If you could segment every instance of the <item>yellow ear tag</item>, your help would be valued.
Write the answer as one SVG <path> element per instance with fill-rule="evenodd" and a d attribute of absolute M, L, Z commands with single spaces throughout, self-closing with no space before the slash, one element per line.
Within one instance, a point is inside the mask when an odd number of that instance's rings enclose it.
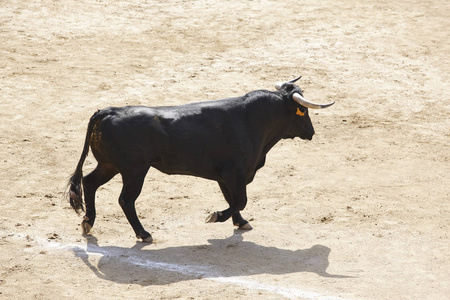
<path fill-rule="evenodd" d="M 306 114 L 302 112 L 301 112 L 299 108 L 297 106 L 297 110 L 296 114 L 300 116 L 304 116 Z"/>

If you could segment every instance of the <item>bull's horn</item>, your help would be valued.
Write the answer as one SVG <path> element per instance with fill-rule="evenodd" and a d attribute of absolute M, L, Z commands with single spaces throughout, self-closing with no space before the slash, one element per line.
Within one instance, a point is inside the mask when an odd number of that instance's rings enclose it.
<path fill-rule="evenodd" d="M 315 109 L 321 109 L 326 108 L 334 104 L 335 102 L 330 103 L 326 104 L 319 104 L 313 103 L 307 100 L 302 96 L 298 93 L 294 93 L 292 96 L 295 101 L 301 105 L 308 108 Z"/>
<path fill-rule="evenodd" d="M 278 91 L 282 86 L 283 84 L 288 83 L 294 83 L 302 77 L 303 76 L 299 76 L 299 77 L 290 81 L 286 82 L 277 82 L 275 85 L 275 87 Z"/>
<path fill-rule="evenodd" d="M 302 77 L 303 76 L 299 76 L 299 77 L 288 82 L 290 83 L 294 83 Z"/>

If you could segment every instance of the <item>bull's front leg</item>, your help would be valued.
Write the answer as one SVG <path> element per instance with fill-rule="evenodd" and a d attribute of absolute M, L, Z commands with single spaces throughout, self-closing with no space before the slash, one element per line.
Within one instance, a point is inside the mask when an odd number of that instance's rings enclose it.
<path fill-rule="evenodd" d="M 234 225 L 237 226 L 238 226 L 239 229 L 244 230 L 249 230 L 253 229 L 253 228 L 248 221 L 243 218 L 240 213 L 240 212 L 235 213 L 237 214 L 232 215 L 232 220 Z"/>
<path fill-rule="evenodd" d="M 241 216 L 240 211 L 244 209 L 247 203 L 246 186 L 246 180 L 245 175 L 243 173 L 233 176 L 228 176 L 229 179 L 219 183 L 222 192 L 227 202 L 229 203 L 230 207 L 223 211 L 218 211 L 210 214 L 206 220 L 206 222 L 210 223 L 219 222 L 224 222 L 232 216 L 233 224 L 239 227 L 239 229 L 248 230 L 252 229 L 252 226 Z"/>
<path fill-rule="evenodd" d="M 253 228 L 250 223 L 241 216 L 240 212 L 238 212 L 231 216 L 233 217 L 232 218 L 233 224 L 239 228 L 237 229 L 244 230 L 252 230 Z M 211 213 L 207 218 L 206 221 L 207 223 L 222 222 L 226 221 L 229 217 L 224 219 L 224 215 L 226 217 L 227 210 L 223 211 L 220 211 Z"/>

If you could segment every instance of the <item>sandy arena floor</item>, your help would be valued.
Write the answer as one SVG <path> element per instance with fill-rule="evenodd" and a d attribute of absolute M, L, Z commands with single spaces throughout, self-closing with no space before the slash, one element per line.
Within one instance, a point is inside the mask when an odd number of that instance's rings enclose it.
<path fill-rule="evenodd" d="M 450 5 L 444 1 L 270 1 L 266 0 L 244 1 L 148 1 L 140 0 L 20 1 L 4 0 L 0 2 L 0 146 L 0 299 L 257 299 L 448 299 L 450 292 L 450 95 Z M 298 139 L 280 141 L 269 154 L 266 165 L 248 187 L 249 202 L 242 215 L 251 220 L 254 230 L 245 233 L 235 232 L 231 223 L 205 224 L 207 213 L 227 208 L 216 182 L 185 176 L 169 176 L 151 169 L 137 205 L 142 222 L 156 240 L 151 246 L 137 241 L 117 202 L 122 183 L 119 175 L 98 191 L 97 218 L 92 237 L 81 236 L 80 219 L 70 208 L 62 192 L 80 157 L 88 119 L 99 108 L 128 105 L 174 105 L 241 95 L 255 89 L 273 89 L 276 81 L 289 80 L 303 74 L 300 84 L 307 98 L 317 102 L 337 101 L 333 107 L 312 113 L 316 134 L 311 143 Z M 85 166 L 85 175 L 96 165 L 91 154 Z"/>

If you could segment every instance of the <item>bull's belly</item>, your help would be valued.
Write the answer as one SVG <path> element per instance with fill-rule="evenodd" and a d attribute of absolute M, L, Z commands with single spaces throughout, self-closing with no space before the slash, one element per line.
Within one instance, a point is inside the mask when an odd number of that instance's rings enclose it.
<path fill-rule="evenodd" d="M 219 172 L 216 171 L 211 169 L 197 168 L 185 168 L 178 166 L 173 166 L 171 165 L 169 166 L 156 163 L 157 164 L 152 164 L 152 166 L 161 172 L 170 175 L 185 175 L 203 178 L 216 181 L 220 181 L 221 179 Z"/>
<path fill-rule="evenodd" d="M 253 181 L 255 175 L 257 170 L 264 165 L 264 160 L 256 168 L 255 165 L 250 166 L 240 164 L 238 160 L 226 160 L 213 163 L 207 160 L 185 160 L 176 162 L 174 161 L 166 162 L 168 161 L 153 161 L 151 166 L 164 173 L 170 175 L 185 175 L 203 178 L 220 182 L 224 181 L 224 175 L 233 172 L 239 172 L 239 170 L 245 173 L 247 184 Z"/>

